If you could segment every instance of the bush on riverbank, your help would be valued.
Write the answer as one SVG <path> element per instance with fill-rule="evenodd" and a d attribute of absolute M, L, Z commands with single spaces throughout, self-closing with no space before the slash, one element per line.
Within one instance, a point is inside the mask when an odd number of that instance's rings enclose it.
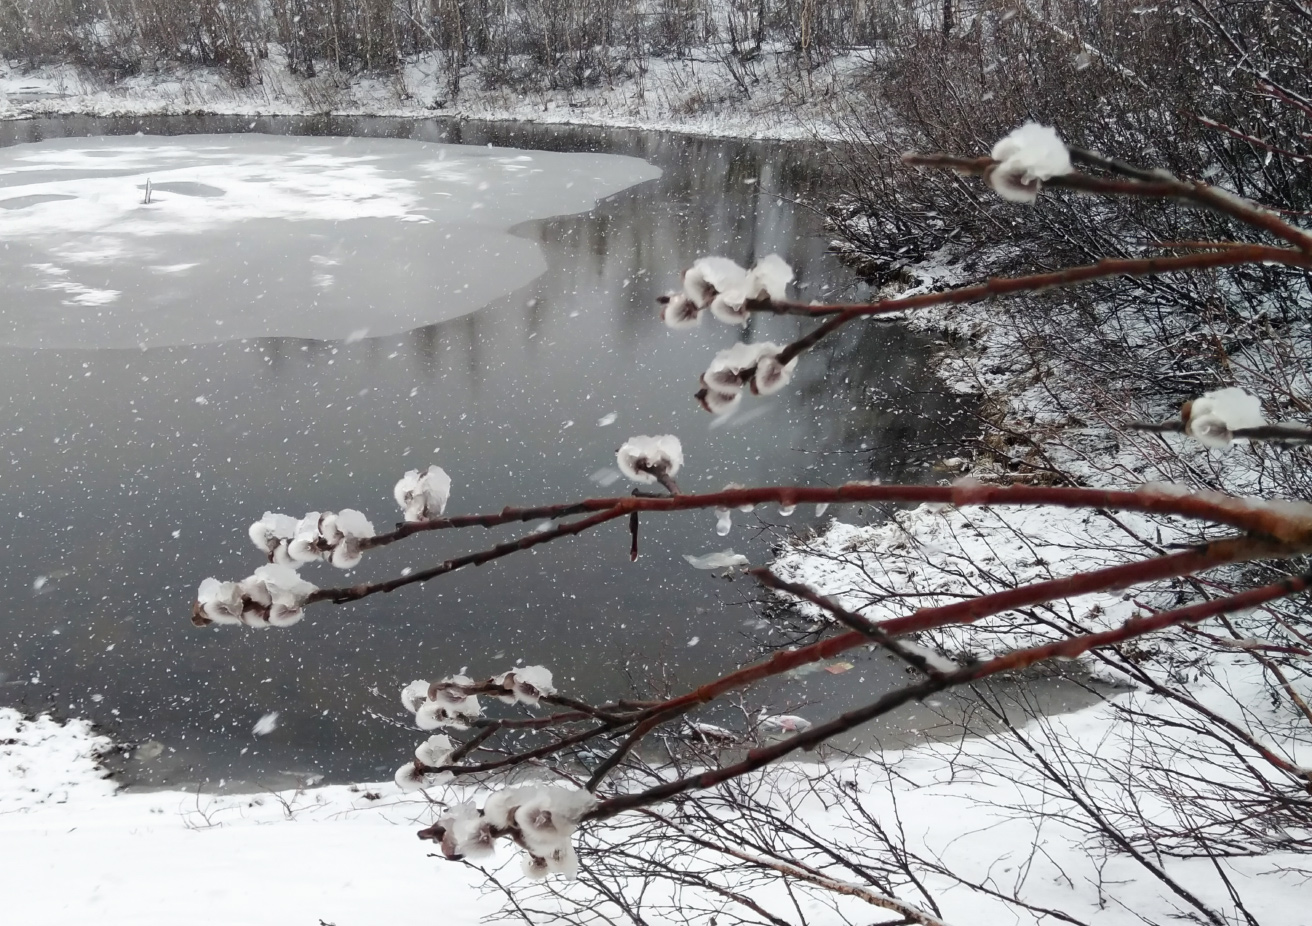
<path fill-rule="evenodd" d="M 343 73 L 395 71 L 404 59 L 433 52 L 445 57 L 451 89 L 457 91 L 464 72 L 473 71 L 486 86 L 585 87 L 608 83 L 618 75 L 642 69 L 649 57 L 719 56 L 736 61 L 745 77 L 766 44 L 781 44 L 792 49 L 810 66 L 837 50 L 869 45 L 885 33 L 895 18 L 890 8 L 858 0 L 818 3 L 789 0 L 661 0 L 645 4 L 616 3 L 612 0 L 573 0 L 490 2 L 486 0 L 432 0 L 427 4 L 381 2 L 377 0 L 233 0 L 219 4 L 210 0 L 110 0 L 92 6 L 66 0 L 16 0 L 0 7 L 0 56 L 36 64 L 71 61 L 122 76 L 147 70 L 163 62 L 218 66 L 241 82 L 249 81 L 273 45 L 284 51 L 292 73 L 309 77 L 326 70 Z"/>

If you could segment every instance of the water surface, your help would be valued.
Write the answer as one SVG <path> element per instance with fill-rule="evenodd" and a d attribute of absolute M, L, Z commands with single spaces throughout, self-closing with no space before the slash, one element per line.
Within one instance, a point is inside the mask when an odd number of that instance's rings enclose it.
<path fill-rule="evenodd" d="M 715 536 L 713 512 L 645 521 L 638 563 L 628 562 L 628 532 L 618 524 L 440 581 L 343 607 L 320 605 L 290 632 L 191 627 L 191 596 L 203 577 L 241 578 L 260 563 L 245 527 L 268 509 L 293 513 L 354 506 L 385 527 L 398 516 L 390 488 L 404 470 L 437 462 L 454 478 L 452 513 L 612 493 L 592 481 L 628 434 L 676 433 L 684 442 L 688 491 L 770 482 L 840 483 L 853 478 L 923 478 L 927 461 L 950 453 L 963 428 L 927 370 L 928 345 L 893 324 L 855 328 L 803 360 L 794 387 L 771 400 L 749 400 L 736 419 L 717 427 L 690 397 L 711 355 L 739 338 L 789 340 L 807 327 L 795 318 L 756 318 L 745 333 L 713 323 L 687 334 L 665 330 L 653 302 L 697 256 L 715 252 L 746 261 L 777 250 L 794 264 L 804 298 L 860 297 L 863 291 L 830 254 L 812 203 L 824 194 L 809 147 L 633 132 L 392 120 L 170 118 L 125 121 L 69 118 L 0 124 L 3 145 L 89 135 L 250 133 L 253 147 L 271 144 L 265 136 L 366 136 L 640 158 L 662 174 L 610 197 L 588 214 L 533 220 L 514 229 L 543 259 L 523 281 L 508 267 L 505 294 L 457 318 L 386 336 L 336 340 L 305 336 L 88 350 L 72 331 L 56 347 L 0 346 L 0 595 L 10 604 L 0 619 L 0 699 L 94 718 L 132 741 L 156 741 L 164 751 L 133 773 L 155 782 L 275 781 L 283 770 L 362 780 L 388 774 L 415 745 L 394 693 L 412 678 L 501 672 L 519 659 L 552 667 L 561 690 L 589 699 L 694 686 L 760 651 L 763 640 L 750 583 L 690 569 L 682 557 L 732 547 L 760 564 L 782 532 L 822 525 L 814 512 L 740 514 L 728 539 Z M 900 677 L 884 661 L 861 656 L 852 671 L 789 679 L 750 695 L 746 708 L 795 709 L 814 717 L 878 693 Z M 350 581 L 381 578 L 517 535 L 505 529 L 425 536 L 368 557 Z M 402 281 L 408 299 L 441 303 L 471 268 L 451 265 L 442 289 L 384 251 L 369 272 Z M 153 292 L 160 300 L 191 300 L 196 318 L 216 322 L 233 304 L 221 285 L 187 286 L 168 279 Z M 268 278 L 285 254 L 263 237 L 244 259 Z M 343 310 L 352 329 L 372 328 L 370 314 L 395 310 L 366 299 Z M 325 565 L 304 572 L 317 585 L 341 584 L 343 574 Z M 280 727 L 257 739 L 252 725 L 267 712 L 280 711 Z"/>

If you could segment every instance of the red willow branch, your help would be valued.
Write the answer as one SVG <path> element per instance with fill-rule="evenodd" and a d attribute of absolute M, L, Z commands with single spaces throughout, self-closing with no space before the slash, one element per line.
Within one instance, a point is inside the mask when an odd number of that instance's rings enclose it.
<path fill-rule="evenodd" d="M 1112 509 L 1172 515 L 1224 525 L 1277 541 L 1281 545 L 1259 555 L 1290 556 L 1312 549 L 1312 509 L 1301 516 L 1264 503 L 1221 495 L 1178 494 L 1148 486 L 1134 492 L 1063 487 L 962 484 L 950 486 L 848 484 L 837 487 L 768 487 L 662 497 L 637 496 L 586 500 L 554 508 L 508 509 L 500 515 L 473 515 L 465 520 L 484 525 L 524 520 L 523 511 L 565 510 L 595 512 L 588 517 L 447 560 L 431 568 L 373 584 L 320 589 L 307 597 L 306 605 L 327 601 L 343 603 L 425 582 L 467 566 L 475 566 L 567 536 L 572 536 L 634 512 L 666 512 L 772 503 L 788 506 L 804 503 L 827 504 L 860 502 L 939 503 L 959 506 L 980 505 L 1054 506 L 1068 508 Z"/>
<path fill-rule="evenodd" d="M 1269 555 L 1271 544 L 1251 538 L 1232 538 L 1174 554 L 1045 581 L 944 606 L 920 609 L 909 615 L 874 624 L 857 615 L 856 620 L 876 629 L 885 639 L 924 631 L 951 624 L 966 624 L 1010 610 L 1094 592 L 1122 588 L 1150 581 L 1187 575 L 1229 563 Z M 767 659 L 727 674 L 673 699 L 645 706 L 631 714 L 609 717 L 605 723 L 515 757 L 473 766 L 446 765 L 439 768 L 420 768 L 425 772 L 444 771 L 459 775 L 485 772 L 550 755 L 600 736 L 634 727 L 633 732 L 612 758 L 594 773 L 588 788 L 595 789 L 607 773 L 652 730 L 726 694 L 805 665 L 830 658 L 872 641 L 870 630 L 854 630 L 795 650 L 779 652 Z M 812 592 L 811 600 L 833 613 L 837 606 Z M 491 690 L 484 686 L 462 687 L 467 694 Z M 952 676 L 932 671 L 930 681 L 942 681 Z M 785 586 L 790 585 L 770 576 L 770 580 Z M 754 571 L 760 579 L 765 570 Z"/>
<path fill-rule="evenodd" d="M 629 509 L 610 508 L 588 517 L 547 530 L 527 535 L 516 540 L 496 545 L 488 549 L 447 560 L 433 567 L 379 583 L 316 590 L 304 600 L 306 605 L 324 601 L 344 603 L 382 592 L 390 592 L 407 585 L 428 581 L 467 566 L 476 566 L 562 537 L 579 533 L 628 513 Z"/>
<path fill-rule="evenodd" d="M 1312 572 L 1235 595 L 1149 616 L 1133 618 L 1111 630 L 1078 636 L 1054 643 L 1014 651 L 991 660 L 893 692 L 864 707 L 843 714 L 833 720 L 797 734 L 777 744 L 752 750 L 741 762 L 686 777 L 634 793 L 617 796 L 604 801 L 587 814 L 584 819 L 599 820 L 661 802 L 686 791 L 708 789 L 760 769 L 800 749 L 812 749 L 831 738 L 859 726 L 914 700 L 919 700 L 945 690 L 1051 659 L 1071 659 L 1096 648 L 1117 645 L 1173 626 L 1196 623 L 1209 618 L 1240 611 L 1305 591 L 1312 585 Z M 1312 776 L 1305 769 L 1302 776 L 1312 781 Z"/>
<path fill-rule="evenodd" d="M 1227 215 L 1252 228 L 1266 232 L 1287 242 L 1306 255 L 1312 255 L 1312 236 L 1259 205 L 1205 183 L 1180 179 L 1164 171 L 1142 172 L 1136 170 L 1136 175 L 1145 179 L 1112 179 L 1076 172 L 1044 180 L 1045 186 L 1092 194 L 1160 199 L 1179 199 Z M 989 157 L 969 159 L 938 154 L 921 154 L 913 152 L 903 156 L 904 163 L 914 166 L 950 169 L 962 174 L 982 177 L 998 163 Z M 1094 152 L 1071 148 L 1071 155 L 1075 161 L 1110 170 L 1120 170 L 1120 163 Z"/>
<path fill-rule="evenodd" d="M 1225 242 L 1201 253 L 1130 259 L 1105 259 L 1095 263 L 1024 276 L 991 278 L 982 283 L 935 292 L 884 299 L 871 303 L 814 305 L 788 300 L 750 300 L 745 304 L 748 311 L 819 318 L 829 317 L 825 323 L 785 347 L 778 355 L 778 361 L 784 365 L 809 350 L 838 329 L 859 318 L 868 318 L 935 306 L 973 303 L 996 297 L 1038 292 L 1055 288 L 1065 288 L 1114 277 L 1150 277 L 1260 263 L 1272 263 L 1312 271 L 1312 248 L 1306 254 L 1296 249 L 1254 244 Z M 754 372 L 752 368 L 741 374 L 748 380 Z"/>
<path fill-rule="evenodd" d="M 1108 259 L 1049 272 L 1012 277 L 991 278 L 982 283 L 906 297 L 893 297 L 868 303 L 814 305 L 795 301 L 752 300 L 747 303 L 748 310 L 766 313 L 820 317 L 837 316 L 849 320 L 941 305 L 970 303 L 994 297 L 1062 288 L 1118 276 L 1144 277 L 1166 275 L 1188 271 L 1269 262 L 1302 269 L 1312 269 L 1312 256 L 1291 248 L 1236 242 L 1211 243 L 1193 242 L 1188 247 L 1211 248 L 1203 253 L 1143 258 Z M 842 323 L 830 322 L 827 334 Z"/>
<path fill-rule="evenodd" d="M 1312 428 L 1299 425 L 1276 424 L 1249 428 L 1236 429 L 1230 433 L 1233 438 L 1256 440 L 1293 445 L 1312 444 Z M 1172 419 L 1162 422 L 1147 422 L 1135 421 L 1126 423 L 1126 427 L 1132 430 L 1154 433 L 1184 433 L 1186 425 L 1182 419 Z"/>

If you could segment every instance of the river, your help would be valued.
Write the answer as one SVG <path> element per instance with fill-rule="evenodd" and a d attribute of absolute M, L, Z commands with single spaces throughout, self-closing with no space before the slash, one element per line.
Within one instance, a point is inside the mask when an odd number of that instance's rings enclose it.
<path fill-rule="evenodd" d="M 187 619 L 196 584 L 206 576 L 239 579 L 261 562 L 245 531 L 262 513 L 359 507 L 383 530 L 398 517 L 390 488 L 406 469 L 440 463 L 453 477 L 453 514 L 597 495 L 616 448 L 630 434 L 677 433 L 686 449 L 685 489 L 716 490 L 728 482 L 837 484 L 854 478 L 923 479 L 961 436 L 956 400 L 943 396 L 928 367 L 929 344 L 893 324 L 854 328 L 803 360 L 793 388 L 718 425 L 691 400 L 699 372 L 738 332 L 712 322 L 688 334 L 667 331 L 657 317 L 655 300 L 697 256 L 717 253 L 743 260 L 777 251 L 795 266 L 803 299 L 861 298 L 868 293 L 828 251 L 816 205 L 825 197 L 813 147 L 631 131 L 390 119 L 173 117 L 127 120 L 75 118 L 0 123 L 0 147 L 99 136 L 249 134 L 252 147 L 272 136 L 383 138 L 539 152 L 625 155 L 653 164 L 661 174 L 608 195 L 590 212 L 521 222 L 492 296 L 448 302 L 465 285 L 487 282 L 487 265 L 461 256 L 492 244 L 474 240 L 436 269 L 404 251 L 408 240 L 385 215 L 366 261 L 336 271 L 350 304 L 322 296 L 331 324 L 310 312 L 269 334 L 259 326 L 289 311 L 290 295 L 273 296 L 227 336 L 213 328 L 260 294 L 238 284 L 286 259 L 276 228 L 260 227 L 247 250 L 215 246 L 215 262 L 231 268 L 184 286 L 170 277 L 148 296 L 164 308 L 193 302 L 186 326 L 122 338 L 93 318 L 66 317 L 40 286 L 10 287 L 0 308 L 0 489 L 0 597 L 0 703 L 91 718 L 142 749 L 127 776 L 140 784 L 272 785 L 293 776 L 357 781 L 386 777 L 417 741 L 395 694 L 411 678 L 501 672 L 519 659 L 552 667 L 560 690 L 585 699 L 694 686 L 771 645 L 750 583 L 691 569 L 682 557 L 731 547 L 760 564 L 785 532 L 819 527 L 836 512 L 738 515 L 731 535 L 718 538 L 712 512 L 645 521 L 640 559 L 629 563 L 627 530 L 615 526 L 359 604 L 315 607 L 290 631 L 194 628 Z M 749 706 L 818 713 L 886 689 L 901 676 L 885 660 L 860 655 L 851 671 L 784 680 L 753 695 Z M 349 581 L 381 578 L 515 535 L 504 529 L 423 536 L 368 557 Z M 748 339 L 789 341 L 807 327 L 795 318 L 754 318 Z M 305 575 L 322 586 L 344 581 L 327 565 Z M 257 738 L 255 721 L 276 710 L 278 728 Z M 89 297 L 81 305 L 106 313 L 131 309 Z M 409 310 L 440 320 L 410 329 Z M 19 211 L 0 211 L 0 239 Z"/>

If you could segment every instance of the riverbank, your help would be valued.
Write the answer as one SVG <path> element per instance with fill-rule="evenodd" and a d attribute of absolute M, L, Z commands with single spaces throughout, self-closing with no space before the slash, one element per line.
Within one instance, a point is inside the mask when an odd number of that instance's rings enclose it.
<path fill-rule="evenodd" d="M 440 55 L 423 55 L 408 59 L 394 76 L 328 74 L 308 79 L 291 73 L 278 53 L 261 62 L 247 85 L 237 85 L 221 69 L 163 65 L 158 70 L 111 81 L 71 64 L 27 67 L 15 62 L 0 62 L 0 120 L 62 115 L 124 116 L 197 115 L 358 115 L 510 121 L 667 131 L 728 138 L 805 139 L 833 135 L 834 116 L 872 52 L 859 50 L 837 55 L 815 69 L 800 69 L 786 47 L 766 47 L 757 58 L 744 63 L 717 46 L 706 46 L 684 57 L 648 58 L 636 73 L 583 89 L 516 89 L 480 86 L 476 75 L 464 81 L 458 94 L 452 95 Z"/>
<path fill-rule="evenodd" d="M 478 871 L 432 859 L 407 831 L 428 812 L 427 801 L 398 793 L 394 785 L 372 788 L 355 786 L 218 796 L 198 790 L 119 794 L 98 760 L 114 744 L 77 719 L 61 724 L 46 717 L 27 719 L 12 709 L 0 709 L 0 842 L 9 848 L 0 867 L 7 919 L 33 926 L 62 926 L 92 918 L 104 924 L 228 924 L 284 926 L 289 923 L 351 924 L 407 921 L 423 910 L 439 908 L 444 922 L 471 926 L 498 909 L 497 900 L 484 895 Z"/>
<path fill-rule="evenodd" d="M 1001 840 L 997 854 L 1011 860 L 1042 844 L 1054 880 L 1073 879 L 1059 897 L 1046 894 L 1044 879 L 1021 878 L 1013 889 L 1024 903 L 1059 909 L 1088 923 L 1118 923 L 1130 915 L 1155 923 L 1175 915 L 1203 915 L 1213 922 L 1264 922 L 1255 906 L 1280 896 L 1265 912 L 1272 923 L 1297 920 L 1293 890 L 1308 874 L 1305 861 L 1289 866 L 1284 847 L 1307 843 L 1306 816 L 1270 809 L 1264 825 L 1249 828 L 1235 802 L 1255 788 L 1277 802 L 1303 802 L 1312 761 L 1312 730 L 1306 705 L 1312 688 L 1306 660 L 1306 606 L 1295 600 L 1080 657 L 1089 672 L 1132 689 L 1055 722 L 1040 715 L 1008 736 L 963 742 L 961 753 L 998 820 L 1035 822 L 1032 842 Z M 1223 450 L 1205 448 L 1178 434 L 1146 434 L 1126 426 L 1127 421 L 1167 419 L 1177 411 L 1170 395 L 1104 372 L 1080 350 L 1081 343 L 1122 344 L 1121 370 L 1139 369 L 1161 350 L 1148 303 L 1080 315 L 1074 299 L 946 306 L 907 314 L 905 324 L 940 340 L 936 371 L 948 388 L 978 400 L 982 427 L 969 452 L 941 463 L 940 479 L 1132 489 L 1150 482 L 1170 482 L 1189 490 L 1300 499 L 1299 449 L 1254 447 L 1243 441 Z M 923 506 L 896 511 L 883 523 L 833 521 L 818 533 L 802 533 L 784 545 L 774 570 L 875 620 L 1162 554 L 1207 540 L 1198 527 L 1178 519 L 1116 512 Z M 1213 570 L 1200 580 L 1177 580 L 1090 594 L 1042 607 L 1021 609 L 924 634 L 920 642 L 958 665 L 1076 634 L 1113 628 L 1138 617 L 1276 580 L 1289 569 L 1278 565 Z M 1303 323 L 1286 344 L 1266 330 L 1225 373 L 1273 405 L 1279 398 L 1266 390 L 1287 361 Z M 1080 908 L 1078 871 L 1096 854 L 1121 869 L 1114 910 Z M 914 269 L 907 296 L 972 283 L 982 275 L 964 273 L 949 256 Z M 1057 861 L 1042 823 L 1081 827 L 1092 842 Z M 1206 857 L 1230 896 L 1196 892 L 1180 862 Z M 998 799 L 1014 790 L 1027 792 L 1028 800 Z M 820 619 L 819 608 L 799 602 L 802 611 Z M 1008 761 L 987 760 L 997 746 Z"/>

